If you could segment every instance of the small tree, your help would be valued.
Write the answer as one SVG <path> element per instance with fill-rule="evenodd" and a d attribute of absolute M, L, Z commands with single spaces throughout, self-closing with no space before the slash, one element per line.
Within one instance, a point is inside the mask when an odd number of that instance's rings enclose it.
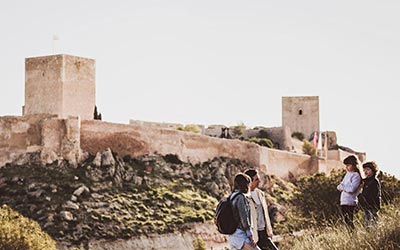
<path fill-rule="evenodd" d="M 316 154 L 316 148 L 309 142 L 305 140 L 304 139 L 302 149 L 303 153 L 311 156 L 315 156 Z"/>
<path fill-rule="evenodd" d="M 261 138 L 270 139 L 268 131 L 264 129 L 262 129 L 258 132 L 258 136 L 256 137 Z"/>
<path fill-rule="evenodd" d="M 291 136 L 292 138 L 296 138 L 301 141 L 303 141 L 305 137 L 303 133 L 298 131 L 294 131 L 296 132 L 293 132 Z"/>
<path fill-rule="evenodd" d="M 247 141 L 252 142 L 257 144 L 261 146 L 264 146 L 270 148 L 274 148 L 274 146 L 273 142 L 269 139 L 265 138 L 260 138 L 252 137 L 246 140 Z"/>
<path fill-rule="evenodd" d="M 206 250 L 206 245 L 204 241 L 200 238 L 195 238 L 192 243 L 194 250 Z"/>
<path fill-rule="evenodd" d="M 242 122 L 237 125 L 233 127 L 232 131 L 234 136 L 239 136 L 243 135 L 244 132 L 246 128 L 245 124 Z"/>
<path fill-rule="evenodd" d="M 183 127 L 178 127 L 177 130 L 183 131 L 190 132 L 198 134 L 202 133 L 201 132 L 201 130 L 199 126 L 195 125 L 186 125 Z"/>

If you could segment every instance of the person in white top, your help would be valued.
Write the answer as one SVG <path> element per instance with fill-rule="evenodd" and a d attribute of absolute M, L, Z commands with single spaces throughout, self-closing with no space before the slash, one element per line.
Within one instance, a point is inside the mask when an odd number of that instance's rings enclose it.
<path fill-rule="evenodd" d="M 245 170 L 246 175 L 250 176 L 251 180 L 250 187 L 251 199 L 250 206 L 250 210 L 251 217 L 253 221 L 254 227 L 253 239 L 262 250 L 274 250 L 278 249 L 272 241 L 273 232 L 268 212 L 268 208 L 264 192 L 258 188 L 260 181 L 260 177 L 257 170 L 253 169 Z"/>
<path fill-rule="evenodd" d="M 358 167 L 358 160 L 354 155 L 350 155 L 343 160 L 346 169 L 346 173 L 341 182 L 336 188 L 341 192 L 340 201 L 341 208 L 343 217 L 345 222 L 350 229 L 354 229 L 353 216 L 354 218 L 354 212 L 357 205 L 358 201 L 357 197 L 361 190 L 362 184 L 362 180 L 359 168 Z"/>

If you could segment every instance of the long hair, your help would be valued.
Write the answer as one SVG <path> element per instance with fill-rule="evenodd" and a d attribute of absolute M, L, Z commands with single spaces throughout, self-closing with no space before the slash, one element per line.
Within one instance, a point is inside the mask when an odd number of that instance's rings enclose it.
<path fill-rule="evenodd" d="M 362 180 L 362 175 L 359 167 L 358 166 L 359 163 L 357 157 L 353 155 L 351 155 L 347 157 L 342 162 L 346 165 L 352 165 L 353 167 L 353 171 L 358 173 L 361 178 L 360 184 L 359 185 L 356 191 L 357 193 L 361 192 L 362 188 L 363 188 L 365 183 L 363 179 Z"/>
<path fill-rule="evenodd" d="M 251 180 L 249 176 L 245 174 L 241 173 L 237 173 L 234 179 L 234 189 L 238 189 L 241 193 L 247 193 L 249 190 L 249 186 L 251 182 Z"/>
<path fill-rule="evenodd" d="M 362 177 L 361 172 L 358 166 L 359 163 L 357 157 L 353 155 L 351 155 L 347 157 L 343 160 L 343 163 L 346 165 L 352 165 L 353 167 L 354 172 L 358 172 Z"/>

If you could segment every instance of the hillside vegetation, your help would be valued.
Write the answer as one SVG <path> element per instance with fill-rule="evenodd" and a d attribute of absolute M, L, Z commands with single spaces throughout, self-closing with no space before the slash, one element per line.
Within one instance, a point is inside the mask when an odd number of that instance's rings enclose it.
<path fill-rule="evenodd" d="M 36 222 L 24 217 L 17 212 L 14 211 L 4 204 L 0 209 L 0 249 L 9 250 L 29 250 L 33 249 L 50 250 L 56 250 L 55 241 L 51 239 L 49 235 L 43 232 L 37 222 Z"/>
<path fill-rule="evenodd" d="M 199 164 L 193 164 L 182 162 L 174 155 L 161 156 L 157 155 L 145 156 L 138 158 L 120 157 L 109 150 L 90 156 L 76 168 L 63 160 L 47 166 L 41 165 L 38 154 L 30 154 L 16 164 L 9 164 L 0 169 L 0 205 L 4 204 L 34 221 L 55 240 L 67 246 L 73 246 L 77 249 L 87 249 L 90 240 L 107 239 L 111 240 L 122 239 L 154 233 L 165 233 L 185 231 L 190 222 L 203 222 L 212 220 L 217 202 L 223 196 L 231 191 L 231 181 L 236 173 L 253 166 L 236 159 L 218 158 Z M 325 227 L 332 228 L 340 221 L 338 204 L 339 194 L 335 189 L 344 172 L 337 172 L 330 175 L 318 174 L 300 179 L 293 184 L 272 176 L 261 174 L 262 188 L 266 193 L 275 234 L 288 233 L 301 230 L 308 230 L 317 238 L 326 231 L 319 229 Z M 399 180 L 387 175 L 381 176 L 385 204 L 389 204 L 399 195 L 400 185 Z M 281 244 L 282 249 L 291 249 L 301 243 L 290 241 Z M 399 215 L 388 212 L 388 216 Z M 300 241 L 308 241 L 307 236 Z"/>
<path fill-rule="evenodd" d="M 356 231 L 350 231 L 342 224 L 332 224 L 331 226 L 323 227 L 318 227 L 308 230 L 303 236 L 286 243 L 281 249 L 302 250 L 318 250 L 322 249 L 337 250 L 357 250 L 361 249 L 366 250 L 376 250 L 380 249 L 391 250 L 396 250 L 400 249 L 400 225 L 398 222 L 398 218 L 400 218 L 399 202 L 393 202 L 395 203 L 385 206 L 382 210 L 380 214 L 379 222 L 376 227 L 370 230 L 364 228 L 360 219 L 356 220 Z"/>
<path fill-rule="evenodd" d="M 368 249 L 372 250 L 379 249 L 391 250 L 400 249 L 400 227 L 398 223 L 398 218 L 400 218 L 400 181 L 394 177 L 384 173 L 379 175 L 382 188 L 382 208 L 380 212 L 380 218 L 377 227 L 371 230 L 366 230 L 363 225 L 363 213 L 359 208 L 355 214 L 356 229 L 353 233 L 345 227 L 341 217 L 339 202 L 340 194 L 335 188 L 344 175 L 344 171 L 337 171 L 328 176 L 324 174 L 317 174 L 300 179 L 296 184 L 296 190 L 290 200 L 291 205 L 287 214 L 288 219 L 283 227 L 283 231 L 290 232 L 303 230 L 304 234 L 299 238 L 293 238 L 283 243 L 280 249 L 303 250 L 308 250 L 331 249 L 336 250 L 347 249 L 345 250 Z"/>
<path fill-rule="evenodd" d="M 38 155 L 32 154 L 26 156 L 25 164 L 18 166 L 9 164 L 0 169 L 0 185 L 1 189 L 0 204 L 6 204 L 23 215 L 37 221 L 44 230 L 54 239 L 68 246 L 74 246 L 85 249 L 90 239 L 121 239 L 144 235 L 148 233 L 166 233 L 180 231 L 187 229 L 186 223 L 193 222 L 203 222 L 212 220 L 218 199 L 230 191 L 229 179 L 236 173 L 250 166 L 246 163 L 232 159 L 218 158 L 211 161 L 195 165 L 182 162 L 173 155 L 161 156 L 146 156 L 136 159 L 128 157 L 122 158 L 112 154 L 110 150 L 96 156 L 89 156 L 87 160 L 76 168 L 64 161 L 45 166 L 39 164 Z"/>

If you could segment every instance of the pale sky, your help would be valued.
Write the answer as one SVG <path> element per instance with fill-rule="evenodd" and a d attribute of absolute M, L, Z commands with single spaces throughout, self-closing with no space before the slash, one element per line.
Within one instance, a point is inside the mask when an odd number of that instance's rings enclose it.
<path fill-rule="evenodd" d="M 367 159 L 376 161 L 383 170 L 400 177 L 399 157 L 400 123 L 398 118 L 400 103 L 400 92 L 395 90 L 400 78 L 400 0 L 364 1 L 325 1 L 321 0 L 259 1 L 212 0 L 186 1 L 101 1 L 13 0 L 0 3 L 0 84 L 1 88 L 0 115 L 21 115 L 21 108 L 24 103 L 24 58 L 53 54 L 53 35 L 58 35 L 61 40 L 55 41 L 54 52 L 92 58 L 96 60 L 97 105 L 105 121 L 128 123 L 129 119 L 165 122 L 236 125 L 241 122 L 249 126 L 281 127 L 281 96 L 319 96 L 321 130 L 336 130 L 339 144 L 367 154 Z"/>

